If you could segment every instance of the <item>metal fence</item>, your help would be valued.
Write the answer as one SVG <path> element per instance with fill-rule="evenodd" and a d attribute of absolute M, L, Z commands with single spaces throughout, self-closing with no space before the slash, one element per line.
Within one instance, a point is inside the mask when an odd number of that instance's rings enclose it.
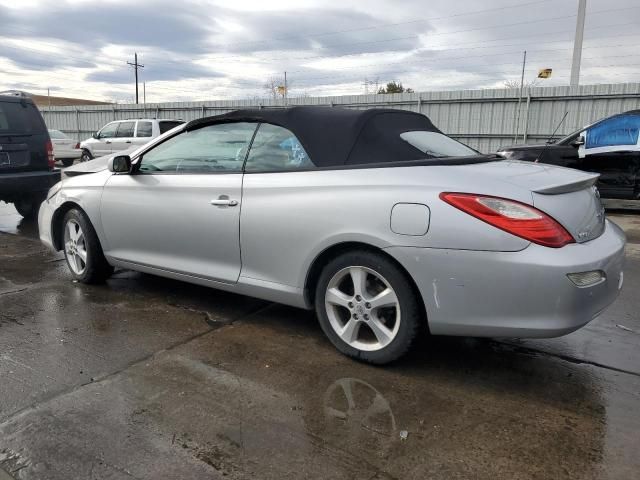
<path fill-rule="evenodd" d="M 517 89 L 466 90 L 377 95 L 363 95 L 295 98 L 286 100 L 287 105 L 323 105 L 362 109 L 380 107 L 389 107 L 419 112 L 428 116 L 439 129 L 455 138 L 483 152 L 492 152 L 504 145 L 513 144 L 516 136 L 518 143 L 542 142 L 549 138 L 567 111 L 567 116 L 558 130 L 557 136 L 568 134 L 598 119 L 617 113 L 640 108 L 640 83 L 589 85 L 575 87 L 536 87 L 525 90 L 521 99 Z M 284 100 L 241 100 L 167 103 L 139 105 L 111 105 L 41 108 L 47 126 L 63 131 L 77 140 L 83 140 L 107 123 L 114 120 L 141 118 L 175 118 L 189 120 L 222 113 L 241 108 L 280 108 L 284 106 Z"/>

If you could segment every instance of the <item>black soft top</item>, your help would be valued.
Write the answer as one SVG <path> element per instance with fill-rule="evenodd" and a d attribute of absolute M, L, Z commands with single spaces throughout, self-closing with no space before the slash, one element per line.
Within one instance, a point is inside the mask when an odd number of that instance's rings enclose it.
<path fill-rule="evenodd" d="M 407 161 L 425 159 L 425 154 L 400 138 L 400 133 L 419 130 L 440 132 L 425 115 L 412 112 L 393 109 L 377 109 L 357 110 L 334 107 L 310 106 L 302 106 L 279 109 L 237 110 L 221 115 L 203 118 L 189 122 L 184 129 L 192 130 L 216 123 L 247 121 L 269 123 L 287 128 L 296 136 L 313 162 L 318 167 L 332 167 L 344 165 L 357 165 Z"/>

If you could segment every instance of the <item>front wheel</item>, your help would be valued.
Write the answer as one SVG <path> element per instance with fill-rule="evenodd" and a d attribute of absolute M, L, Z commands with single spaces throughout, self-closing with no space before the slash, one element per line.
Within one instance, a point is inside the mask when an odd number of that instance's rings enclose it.
<path fill-rule="evenodd" d="M 65 258 L 70 271 L 75 279 L 81 282 L 90 284 L 104 282 L 113 272 L 113 267 L 106 261 L 97 235 L 89 220 L 83 212 L 77 209 L 71 209 L 66 214 L 63 220 L 63 241 Z"/>
<path fill-rule="evenodd" d="M 321 327 L 329 339 L 338 350 L 351 357 L 373 364 L 384 364 L 394 361 L 408 352 L 416 337 L 424 317 L 417 293 L 406 273 L 390 259 L 378 253 L 363 250 L 345 253 L 327 264 L 320 276 L 316 289 L 315 306 Z"/>
<path fill-rule="evenodd" d="M 87 150 L 83 148 L 82 153 L 80 159 L 81 162 L 86 162 L 92 160 L 93 158 L 92 154 Z"/>

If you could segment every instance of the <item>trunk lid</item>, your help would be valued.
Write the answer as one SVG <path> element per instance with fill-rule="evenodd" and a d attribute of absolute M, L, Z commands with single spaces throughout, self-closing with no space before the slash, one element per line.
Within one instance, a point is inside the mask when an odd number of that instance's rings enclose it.
<path fill-rule="evenodd" d="M 605 226 L 605 217 L 599 194 L 595 184 L 599 176 L 598 174 L 544 164 L 515 161 L 500 161 L 484 164 L 464 166 L 465 169 L 478 170 L 475 174 L 488 176 L 495 180 L 528 190 L 531 194 L 531 204 L 552 217 L 566 228 L 579 244 L 597 238 L 603 233 Z M 502 196 L 496 191 L 495 195 Z"/>

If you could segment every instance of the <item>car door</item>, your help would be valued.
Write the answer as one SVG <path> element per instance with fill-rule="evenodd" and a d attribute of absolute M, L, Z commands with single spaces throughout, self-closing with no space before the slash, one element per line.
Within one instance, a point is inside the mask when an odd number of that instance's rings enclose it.
<path fill-rule="evenodd" d="M 117 131 L 119 122 L 113 122 L 104 126 L 98 133 L 92 145 L 92 152 L 94 157 L 98 157 L 111 154 L 112 152 L 112 143 Z"/>
<path fill-rule="evenodd" d="M 580 149 L 581 163 L 581 169 L 589 171 L 600 173 L 598 185 L 602 197 L 609 198 L 632 199 L 638 195 L 638 187 L 640 179 L 640 150 L 638 146 L 640 129 L 640 115 L 634 114 L 616 115 L 587 129 L 584 133 L 585 143 Z"/>
<path fill-rule="evenodd" d="M 151 140 L 153 136 L 153 122 L 149 120 L 138 120 L 136 127 L 135 136 L 132 142 L 133 145 L 137 146 L 141 146 L 145 144 Z"/>
<path fill-rule="evenodd" d="M 242 251 L 242 276 L 256 281 L 266 281 L 284 288 L 296 285 L 298 270 L 305 259 L 299 256 L 300 252 L 310 252 L 301 246 L 313 246 L 318 240 L 318 230 L 313 227 L 315 220 L 307 212 L 318 212 L 318 205 L 331 203 L 331 190 L 318 185 L 314 165 L 300 142 L 290 130 L 263 122 L 256 133 L 247 158 L 243 183 L 243 200 L 240 231 Z M 291 224 L 309 224 L 309 229 L 295 229 L 297 235 L 291 235 Z M 336 222 L 345 222 L 341 212 L 330 210 Z"/>
<path fill-rule="evenodd" d="M 102 197 L 101 212 L 102 225 L 106 239 L 105 253 L 116 260 L 228 283 L 237 282 L 241 266 L 239 236 L 239 228 L 243 162 L 256 127 L 254 123 L 237 122 L 208 125 L 174 135 L 143 154 L 132 174 L 113 174 L 105 184 Z"/>
<path fill-rule="evenodd" d="M 578 145 L 574 142 L 578 139 L 578 134 L 576 134 L 571 137 L 567 138 L 556 144 L 550 144 L 544 147 L 541 153 L 539 162 L 571 168 L 580 168 L 580 161 L 578 153 Z"/>
<path fill-rule="evenodd" d="M 119 122 L 118 128 L 115 136 L 112 141 L 112 153 L 120 151 L 125 150 L 131 147 L 133 142 L 136 123 L 133 119 L 132 121 L 123 121 Z"/>

